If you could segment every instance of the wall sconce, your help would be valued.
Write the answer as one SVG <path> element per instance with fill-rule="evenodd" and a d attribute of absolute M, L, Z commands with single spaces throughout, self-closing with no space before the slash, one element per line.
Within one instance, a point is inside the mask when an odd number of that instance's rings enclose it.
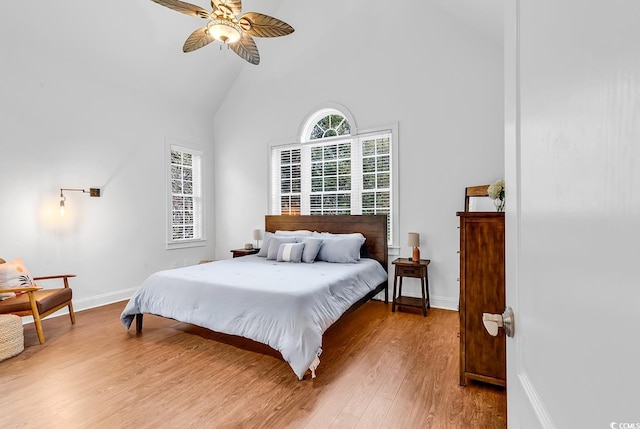
<path fill-rule="evenodd" d="M 64 188 L 60 188 L 60 215 L 64 217 L 65 209 L 65 204 L 66 198 L 63 193 L 63 191 L 71 191 L 76 192 L 89 193 L 90 197 L 101 197 L 101 192 L 100 188 L 90 188 L 89 191 L 82 189 Z"/>
<path fill-rule="evenodd" d="M 254 229 L 253 232 L 253 238 L 256 242 L 256 244 L 255 248 L 258 249 L 258 242 L 261 238 L 261 230 L 259 229 Z"/>
<path fill-rule="evenodd" d="M 420 248 L 419 250 L 420 242 L 420 238 L 419 233 L 411 232 L 409 233 L 408 234 L 408 246 L 413 248 L 413 252 L 412 259 L 413 261 L 418 262 L 420 261 Z"/>

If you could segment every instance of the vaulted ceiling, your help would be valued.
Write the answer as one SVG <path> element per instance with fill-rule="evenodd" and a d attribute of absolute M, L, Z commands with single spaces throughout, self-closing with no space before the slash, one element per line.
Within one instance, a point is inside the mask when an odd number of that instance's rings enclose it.
<path fill-rule="evenodd" d="M 182 53 L 182 44 L 192 31 L 203 25 L 203 21 L 171 10 L 147 0 L 114 0 L 90 3 L 85 0 L 4 2 L 0 6 L 0 36 L 4 47 L 11 42 L 11 49 L 25 49 L 19 55 L 25 58 L 24 67 L 46 66 L 49 62 L 57 64 L 64 63 L 70 72 L 81 74 L 90 78 L 98 78 L 145 93 L 215 112 L 223 101 L 234 80 L 244 67 L 262 67 L 250 65 L 217 42 L 189 54 Z M 445 12 L 501 44 L 502 34 L 502 0 L 429 0 Z M 305 30 L 296 28 L 296 17 L 277 13 L 283 0 L 243 0 L 243 11 L 256 11 L 281 18 L 299 31 Z M 290 37 L 297 37 L 294 33 L 287 37 L 257 40 L 258 49 L 268 43 L 270 48 L 285 47 Z M 36 59 L 30 57 L 29 46 L 40 46 L 47 54 Z M 208 0 L 191 0 L 191 2 L 208 9 Z"/>
<path fill-rule="evenodd" d="M 455 17 L 465 24 L 475 29 L 494 41 L 495 43 L 502 44 L 503 40 L 503 5 L 506 0 L 431 0 L 435 5 L 451 15 Z"/>

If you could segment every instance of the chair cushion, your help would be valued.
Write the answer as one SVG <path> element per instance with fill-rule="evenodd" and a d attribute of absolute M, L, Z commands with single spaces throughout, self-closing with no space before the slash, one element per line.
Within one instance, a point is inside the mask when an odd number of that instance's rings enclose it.
<path fill-rule="evenodd" d="M 44 289 L 34 292 L 38 311 L 41 314 L 46 312 L 59 305 L 66 303 L 72 299 L 72 289 L 68 288 L 59 288 L 57 289 Z M 13 298 L 0 301 L 0 314 L 12 313 L 31 310 L 28 293 L 26 293 Z"/>

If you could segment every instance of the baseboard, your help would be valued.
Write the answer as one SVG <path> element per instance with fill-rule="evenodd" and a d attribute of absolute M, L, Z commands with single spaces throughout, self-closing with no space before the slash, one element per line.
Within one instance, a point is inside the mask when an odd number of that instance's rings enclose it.
<path fill-rule="evenodd" d="M 126 289 L 118 291 L 97 295 L 90 297 L 75 299 L 73 301 L 74 310 L 81 311 L 129 299 L 138 288 L 134 287 L 135 288 Z"/>
<path fill-rule="evenodd" d="M 431 296 L 431 306 L 437 308 L 450 310 L 457 311 L 459 310 L 459 303 L 458 299 L 454 298 L 447 297 L 441 296 Z"/>
<path fill-rule="evenodd" d="M 458 299 L 450 298 L 451 297 L 436 296 L 430 295 L 430 303 L 432 308 L 436 308 L 457 311 L 459 310 L 458 305 Z M 374 297 L 375 300 L 384 301 L 384 293 L 380 293 Z M 389 295 L 389 300 L 392 299 L 390 290 Z"/>

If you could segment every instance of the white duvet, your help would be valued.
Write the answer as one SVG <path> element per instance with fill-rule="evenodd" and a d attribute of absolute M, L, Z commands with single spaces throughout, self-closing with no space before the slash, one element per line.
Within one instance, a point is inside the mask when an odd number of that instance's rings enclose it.
<path fill-rule="evenodd" d="M 364 258 L 357 263 L 349 264 L 318 262 L 311 264 L 272 261 L 253 255 L 171 270 L 157 272 L 146 279 L 127 304 L 121 316 L 121 321 L 128 330 L 136 313 L 149 313 L 208 328 L 217 332 L 245 337 L 266 344 L 279 351 L 301 380 L 321 348 L 323 334 L 350 306 L 387 279 L 387 273 L 377 261 Z"/>

